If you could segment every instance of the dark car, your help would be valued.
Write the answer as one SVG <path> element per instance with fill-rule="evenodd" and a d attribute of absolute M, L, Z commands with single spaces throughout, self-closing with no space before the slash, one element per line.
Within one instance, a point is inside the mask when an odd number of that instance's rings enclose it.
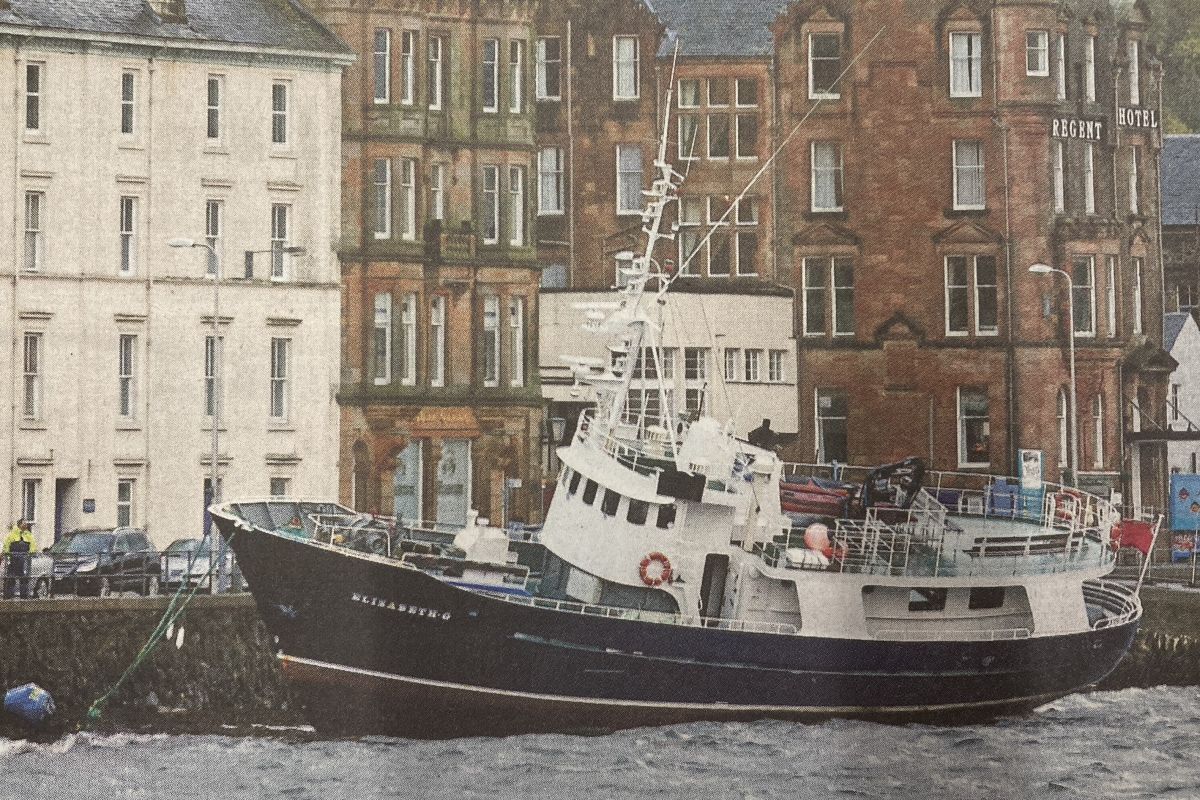
<path fill-rule="evenodd" d="M 144 530 L 129 528 L 110 529 L 81 529 L 69 532 L 48 550 L 53 560 L 53 593 L 106 596 L 114 592 L 131 590 L 150 595 L 158 593 L 160 580 L 160 559 Z"/>

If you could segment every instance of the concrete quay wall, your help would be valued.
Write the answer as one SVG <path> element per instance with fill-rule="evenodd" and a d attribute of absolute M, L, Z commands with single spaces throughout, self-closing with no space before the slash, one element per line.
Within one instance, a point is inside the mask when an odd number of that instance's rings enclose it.
<path fill-rule="evenodd" d="M 254 724 L 303 724 L 303 718 L 272 654 L 270 639 L 249 595 L 194 597 L 181 622 L 185 634 L 179 648 L 174 639 L 161 642 L 105 706 L 98 729 L 219 730 L 224 726 L 248 727 Z M 73 598 L 0 602 L 0 691 L 32 680 L 52 693 L 59 711 L 38 735 L 51 737 L 74 730 L 84 721 L 89 706 L 120 678 L 156 626 L 167 605 L 167 598 Z M 1200 686 L 1200 592 L 1147 586 L 1142 595 L 1146 613 L 1132 652 L 1100 688 L 1109 689 L 1167 684 Z M 0 717 L 0 736 L 18 737 L 29 735 L 14 719 Z"/>

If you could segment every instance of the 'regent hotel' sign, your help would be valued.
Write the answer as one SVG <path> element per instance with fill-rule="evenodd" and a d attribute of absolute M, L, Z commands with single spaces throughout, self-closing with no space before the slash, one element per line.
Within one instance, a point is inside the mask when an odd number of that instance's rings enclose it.
<path fill-rule="evenodd" d="M 1076 139 L 1098 142 L 1102 141 L 1105 124 L 1105 120 L 1061 118 L 1054 118 L 1051 123 L 1051 138 Z"/>

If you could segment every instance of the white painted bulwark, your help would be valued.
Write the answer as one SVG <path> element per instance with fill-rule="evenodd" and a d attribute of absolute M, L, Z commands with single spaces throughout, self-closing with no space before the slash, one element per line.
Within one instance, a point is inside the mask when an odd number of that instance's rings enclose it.
<path fill-rule="evenodd" d="M 732 419 L 736 433 L 744 436 L 768 417 L 775 432 L 790 433 L 797 431 L 796 345 L 793 322 L 793 302 L 790 295 L 738 293 L 689 293 L 673 291 L 666 293 L 662 313 L 662 346 L 670 352 L 671 368 L 665 382 L 678 411 L 685 408 L 688 390 L 704 392 L 704 413 L 724 422 Z M 575 387 L 570 365 L 563 359 L 577 356 L 611 363 L 605 335 L 585 332 L 582 327 L 587 318 L 587 307 L 613 303 L 612 292 L 544 292 L 540 298 L 539 361 L 543 397 L 553 403 L 582 403 L 594 401 L 587 386 Z M 705 361 L 701 372 L 689 365 L 688 349 Z M 726 379 L 727 357 L 731 368 Z M 643 382 L 633 380 L 635 389 Z"/>
<path fill-rule="evenodd" d="M 212 437 L 206 397 L 206 339 L 211 335 L 214 295 L 206 248 L 169 248 L 172 237 L 212 242 L 223 257 L 219 320 L 223 350 L 220 447 L 224 497 L 265 496 L 274 488 L 296 496 L 334 496 L 337 486 L 339 324 L 340 116 L 341 70 L 351 57 L 335 46 L 315 50 L 155 38 L 20 26 L 0 19 L 0 219 L 10 221 L 0 232 L 0 336 L 12 354 L 0 359 L 1 461 L 8 471 L 1 494 L 8 518 L 17 519 L 31 503 L 39 547 L 52 543 L 56 529 L 129 523 L 147 529 L 155 544 L 201 535 Z M 274 239 L 306 250 L 274 265 L 270 252 L 254 255 L 253 278 L 246 278 L 244 251 L 269 251 Z M 277 112 L 280 86 L 287 95 L 283 120 Z M 41 80 L 32 100 L 29 65 Z M 256 2 L 223 14 L 252 14 Z M 278 363 L 273 389 L 272 352 Z"/>

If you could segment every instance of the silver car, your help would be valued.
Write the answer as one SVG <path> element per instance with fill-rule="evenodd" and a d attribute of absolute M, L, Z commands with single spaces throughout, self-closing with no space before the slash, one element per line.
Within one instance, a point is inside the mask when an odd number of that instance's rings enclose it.
<path fill-rule="evenodd" d="M 50 596 L 53 577 L 53 559 L 45 553 L 31 553 L 29 557 L 30 561 L 30 570 L 28 580 L 28 588 L 29 596 L 33 598 L 44 598 Z M 7 577 L 7 556 L 0 556 L 0 578 Z"/>
<path fill-rule="evenodd" d="M 202 540 L 193 538 L 185 538 L 173 541 L 163 552 L 161 565 L 162 585 L 164 589 L 178 589 L 181 585 L 197 586 L 210 592 L 213 584 L 213 576 L 209 574 L 212 561 L 211 553 Z M 232 552 L 226 549 L 225 574 L 232 574 Z"/>

